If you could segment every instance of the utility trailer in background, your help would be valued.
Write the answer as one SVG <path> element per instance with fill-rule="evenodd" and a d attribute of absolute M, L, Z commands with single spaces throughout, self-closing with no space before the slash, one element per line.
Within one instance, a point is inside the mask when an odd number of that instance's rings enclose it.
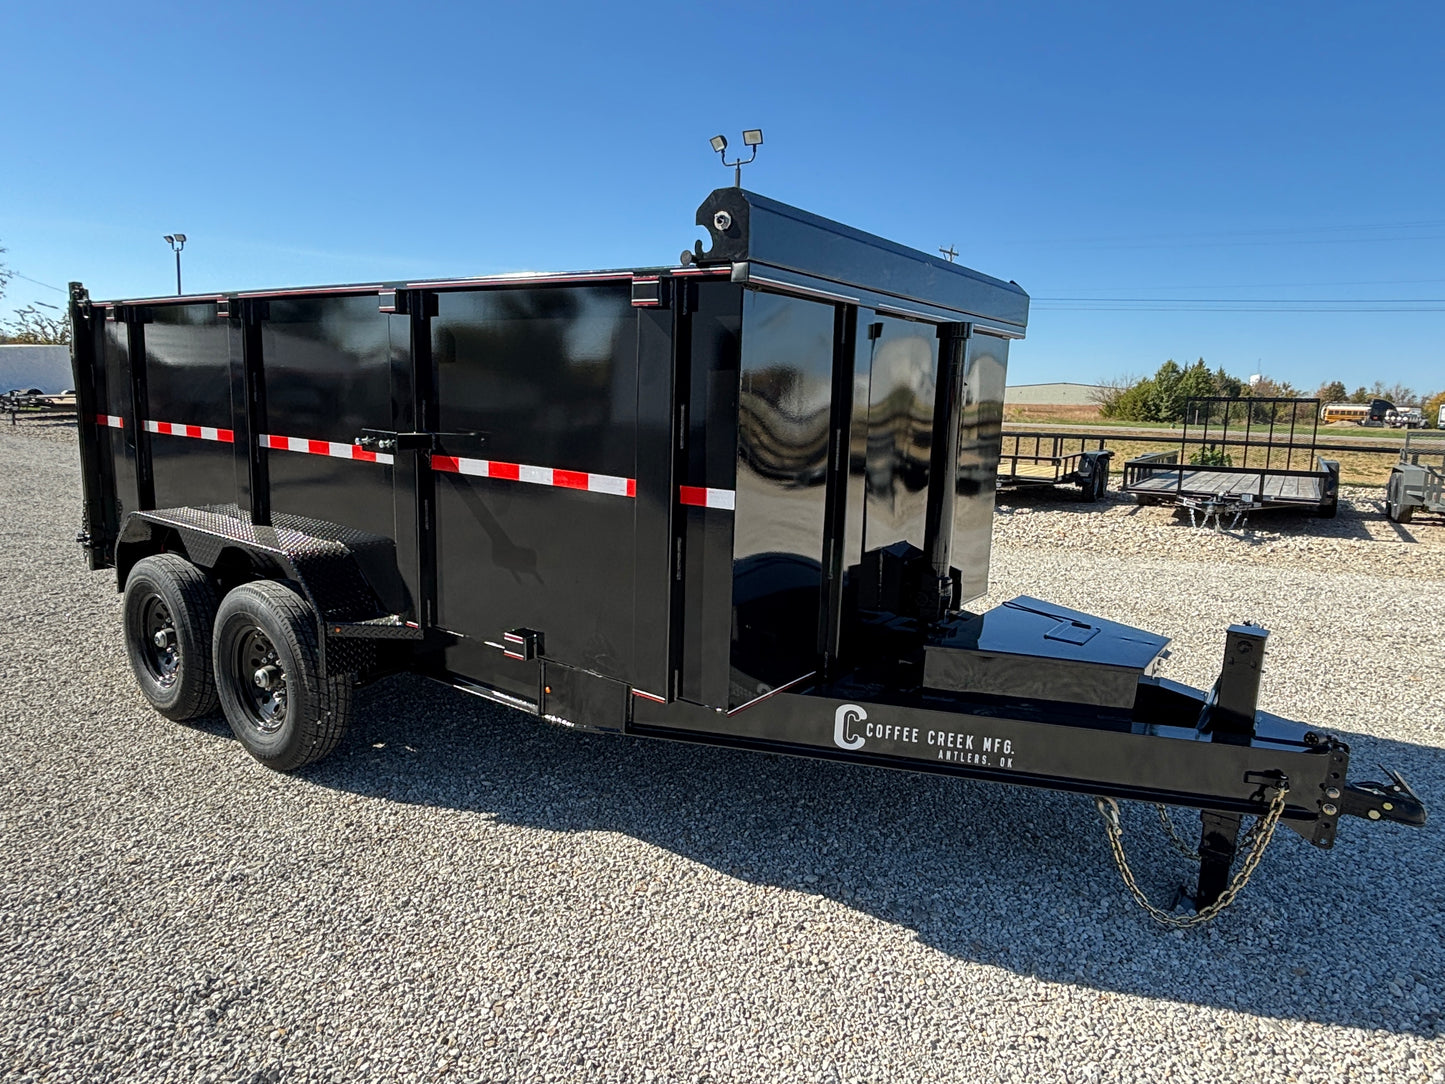
<path fill-rule="evenodd" d="M 1106 449 L 1104 437 L 1032 433 L 1003 433 L 999 458 L 997 484 L 999 489 L 1070 486 L 1078 486 L 1081 500 L 1092 502 L 1101 498 L 1107 491 L 1110 461 L 1114 453 Z"/>
<path fill-rule="evenodd" d="M 1398 461 L 1392 468 L 1386 487 L 1386 510 L 1388 518 L 1401 524 L 1410 523 L 1416 510 L 1421 509 L 1445 514 L 1445 437 L 1408 431 Z"/>
<path fill-rule="evenodd" d="M 986 592 L 1007 350 L 1026 330 L 1028 296 L 1018 287 L 736 188 L 713 192 L 696 215 L 707 234 L 673 267 L 321 287 L 93 303 L 79 283 L 71 288 L 85 501 L 82 541 L 92 568 L 112 567 L 124 594 L 124 640 L 142 691 L 163 714 L 183 720 L 221 708 L 247 751 L 275 769 L 296 769 L 330 752 L 350 721 L 356 684 L 411 670 L 552 723 L 594 731 L 717 744 L 1090 794 L 1202 809 L 1199 903 L 1206 916 L 1229 899 L 1241 817 L 1262 817 L 1244 874 L 1278 822 L 1328 849 L 1345 814 L 1421 824 L 1425 809 L 1402 782 L 1349 784 L 1344 742 L 1256 708 L 1266 632 L 1244 624 L 1226 632 L 1220 681 L 1206 694 L 1156 676 L 1166 638 L 1027 597 L 980 614 L 963 608 Z"/>
<path fill-rule="evenodd" d="M 1308 511 L 1325 518 L 1334 518 L 1338 508 L 1339 463 L 1316 455 L 1319 399 L 1241 396 L 1188 398 L 1179 450 L 1142 455 L 1126 461 L 1121 491 L 1134 496 L 1139 504 L 1169 504 L 1188 510 L 1191 523 L 1220 526 L 1227 517 L 1236 526 L 1252 512 L 1289 508 Z M 1309 436 L 1305 439 L 1303 428 L 1307 423 Z"/>
<path fill-rule="evenodd" d="M 51 420 L 75 417 L 77 400 L 73 390 L 53 394 L 43 393 L 37 388 L 15 389 L 0 395 L 0 413 L 9 413 L 12 426 L 16 424 L 19 416 L 42 418 Z"/>

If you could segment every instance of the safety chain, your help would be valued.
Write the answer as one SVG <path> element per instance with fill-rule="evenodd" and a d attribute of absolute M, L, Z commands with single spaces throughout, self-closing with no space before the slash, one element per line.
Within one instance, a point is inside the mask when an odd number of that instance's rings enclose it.
<path fill-rule="evenodd" d="M 1198 852 L 1192 849 L 1178 833 L 1170 817 L 1167 807 L 1161 803 L 1155 804 L 1161 824 L 1168 836 L 1173 848 L 1189 861 L 1200 862 L 1200 856 Z"/>
<path fill-rule="evenodd" d="M 1176 929 L 1184 929 L 1206 924 L 1228 907 L 1248 882 L 1262 858 L 1285 809 L 1288 785 L 1265 787 L 1266 793 L 1273 792 L 1268 809 L 1245 836 L 1249 849 L 1238 871 L 1216 901 L 1192 915 L 1176 915 L 1154 906 L 1139 887 L 1129 866 L 1123 848 L 1118 804 L 1113 798 L 1095 797 L 1095 804 L 1104 822 L 1112 854 L 1126 887 L 1139 905 L 1153 918 L 1163 925 Z"/>

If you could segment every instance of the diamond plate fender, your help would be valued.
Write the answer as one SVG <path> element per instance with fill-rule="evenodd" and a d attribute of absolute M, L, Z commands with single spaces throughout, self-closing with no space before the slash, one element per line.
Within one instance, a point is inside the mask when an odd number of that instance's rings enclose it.
<path fill-rule="evenodd" d="M 227 561 L 228 552 L 244 554 L 259 575 L 279 575 L 296 585 L 317 615 L 323 677 L 328 673 L 328 659 L 340 670 L 365 670 L 374 656 L 373 644 L 353 645 L 347 633 L 358 624 L 393 618 L 383 624 L 393 639 L 420 639 L 421 631 L 396 620 L 396 613 L 407 605 L 398 567 L 393 540 L 327 522 L 283 514 L 274 515 L 272 525 L 255 525 L 236 505 L 171 508 L 130 513 L 116 543 L 116 569 L 121 587 L 135 561 L 158 550 L 172 533 L 193 563 L 212 572 Z"/>

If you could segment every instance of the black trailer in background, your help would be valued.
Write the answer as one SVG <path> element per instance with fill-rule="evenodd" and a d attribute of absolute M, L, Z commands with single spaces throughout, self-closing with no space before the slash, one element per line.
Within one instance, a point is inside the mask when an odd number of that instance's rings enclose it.
<path fill-rule="evenodd" d="M 1104 437 L 1067 434 L 1019 433 L 1003 433 L 996 484 L 1000 490 L 1042 487 L 1077 486 L 1083 501 L 1098 501 L 1107 491 L 1110 462 L 1114 453 L 1106 448 Z"/>
<path fill-rule="evenodd" d="M 1027 597 L 977 615 L 964 607 L 986 592 L 1008 346 L 1025 332 L 1029 299 L 1019 287 L 739 189 L 719 189 L 701 205 L 696 222 L 707 232 L 675 267 L 336 286 L 102 303 L 71 287 L 86 509 L 82 537 L 92 568 L 113 567 L 125 595 L 126 646 L 143 691 L 164 714 L 185 719 L 221 707 L 246 749 L 273 768 L 295 769 L 328 753 L 349 722 L 354 685 L 406 669 L 567 727 L 724 744 L 1205 809 L 1200 903 L 1223 899 L 1242 815 L 1258 815 L 1329 848 L 1341 814 L 1419 822 L 1424 810 L 1403 784 L 1347 784 L 1345 744 L 1255 708 L 1266 633 L 1250 625 L 1229 630 L 1219 683 L 1209 695 L 1155 676 L 1167 639 Z"/>
<path fill-rule="evenodd" d="M 1136 457 L 1126 462 L 1122 492 L 1133 495 L 1139 503 L 1165 503 L 1188 510 L 1192 523 L 1199 518 L 1217 525 L 1227 517 L 1237 524 L 1252 512 L 1286 508 L 1309 511 L 1329 519 L 1338 508 L 1339 462 L 1321 458 L 1316 451 L 1320 405 L 1319 399 L 1238 396 L 1188 398 L 1179 449 Z"/>

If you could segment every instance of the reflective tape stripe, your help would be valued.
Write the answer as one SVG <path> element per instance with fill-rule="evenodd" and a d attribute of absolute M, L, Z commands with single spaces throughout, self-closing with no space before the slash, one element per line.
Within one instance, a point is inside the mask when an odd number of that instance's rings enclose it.
<path fill-rule="evenodd" d="M 636 481 L 631 478 L 521 464 L 433 454 L 430 458 L 433 469 L 440 472 L 511 481 L 629 497 L 636 497 Z"/>
<path fill-rule="evenodd" d="M 145 420 L 142 425 L 147 432 L 163 435 L 178 436 L 227 443 L 234 443 L 233 430 L 214 427 L 192 425 L 151 420 Z"/>
<path fill-rule="evenodd" d="M 735 491 L 731 490 L 686 486 L 681 486 L 679 490 L 679 499 L 683 505 L 718 509 L 735 510 Z"/>
<path fill-rule="evenodd" d="M 102 414 L 96 416 L 96 421 L 99 425 L 119 429 L 124 429 L 124 421 L 122 417 L 112 415 Z"/>
<path fill-rule="evenodd" d="M 260 446 L 271 450 L 296 452 L 387 465 L 393 464 L 394 460 L 391 454 L 371 451 L 353 443 L 343 443 L 267 434 L 262 434 L 259 438 Z"/>

